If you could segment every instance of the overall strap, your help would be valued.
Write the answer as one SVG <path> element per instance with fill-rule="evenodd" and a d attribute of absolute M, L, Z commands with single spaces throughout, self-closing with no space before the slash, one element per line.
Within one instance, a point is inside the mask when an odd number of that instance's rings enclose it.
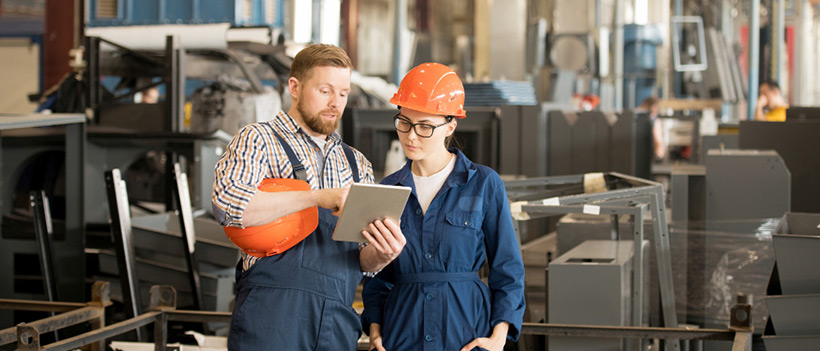
<path fill-rule="evenodd" d="M 359 183 L 361 179 L 360 179 L 359 175 L 358 166 L 355 155 L 354 150 L 350 146 L 343 142 L 341 144 L 345 155 L 350 165 L 352 175 L 355 183 Z"/>
<path fill-rule="evenodd" d="M 304 166 L 286 141 L 280 135 L 277 131 L 273 130 L 274 135 L 285 152 L 293 168 L 294 178 L 303 181 L 308 182 L 307 177 L 306 171 Z"/>

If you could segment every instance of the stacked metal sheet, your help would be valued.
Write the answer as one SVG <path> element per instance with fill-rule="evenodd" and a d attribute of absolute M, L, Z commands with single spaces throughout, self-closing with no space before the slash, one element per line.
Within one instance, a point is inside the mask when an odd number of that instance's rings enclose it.
<path fill-rule="evenodd" d="M 469 83 L 464 85 L 465 89 L 465 106 L 493 106 L 516 105 L 536 105 L 537 103 L 534 88 L 530 82 L 522 81 L 499 81 L 484 83 Z"/>
<path fill-rule="evenodd" d="M 181 254 L 184 249 L 177 215 L 171 212 L 132 218 L 132 238 L 136 255 L 135 259 L 137 276 L 139 280 L 139 297 L 143 307 L 148 306 L 149 289 L 153 285 L 172 285 L 177 291 L 177 306 L 184 307 L 193 305 L 193 296 L 185 260 Z M 233 284 L 236 264 L 240 257 L 240 251 L 227 239 L 221 226 L 212 219 L 194 218 L 194 226 L 197 240 L 195 245 L 200 272 L 201 291 L 203 298 L 203 309 L 209 311 L 229 311 L 229 306 L 233 296 Z M 115 252 L 111 250 L 99 250 L 98 255 L 101 272 L 113 278 L 119 274 Z M 102 276 L 97 279 L 110 281 L 112 298 L 120 297 L 121 288 L 119 279 L 107 279 Z"/>
<path fill-rule="evenodd" d="M 770 319 L 763 337 L 767 350 L 777 351 L 782 350 L 803 350 L 816 349 L 820 342 L 820 302 L 820 272 L 817 268 L 820 264 L 820 258 L 817 254 L 820 250 L 820 214 L 798 213 L 786 213 L 777 234 L 773 236 L 776 259 L 775 271 L 766 301 L 770 314 Z"/>

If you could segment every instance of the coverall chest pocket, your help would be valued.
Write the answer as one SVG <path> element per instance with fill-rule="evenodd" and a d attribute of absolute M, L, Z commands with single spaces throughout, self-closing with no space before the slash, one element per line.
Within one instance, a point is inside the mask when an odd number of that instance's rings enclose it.
<path fill-rule="evenodd" d="M 479 243 L 483 242 L 482 220 L 481 212 L 477 211 L 466 211 L 457 210 L 446 213 L 443 231 L 440 251 L 442 256 L 441 259 L 451 265 L 460 266 L 470 269 L 472 266 L 480 247 Z"/>

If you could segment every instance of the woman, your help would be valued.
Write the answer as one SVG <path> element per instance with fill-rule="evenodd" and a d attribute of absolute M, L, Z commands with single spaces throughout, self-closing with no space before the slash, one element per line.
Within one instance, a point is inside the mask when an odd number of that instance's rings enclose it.
<path fill-rule="evenodd" d="M 444 65 L 428 62 L 411 70 L 402 81 L 398 92 L 390 101 L 401 108 L 393 120 L 404 152 L 409 160 L 403 168 L 384 179 L 381 184 L 410 186 L 413 190 L 402 215 L 400 225 L 408 243 L 397 259 L 366 284 L 363 294 L 365 308 L 362 318 L 364 330 L 369 331 L 372 349 L 382 351 L 419 350 L 472 350 L 476 348 L 501 351 L 507 339 L 517 340 L 524 312 L 524 270 L 503 183 L 497 174 L 490 168 L 470 162 L 459 149 L 445 147 L 457 127 L 456 118 L 465 118 L 463 85 L 455 73 Z M 488 285 L 480 281 L 478 273 L 487 260 L 490 270 Z"/>

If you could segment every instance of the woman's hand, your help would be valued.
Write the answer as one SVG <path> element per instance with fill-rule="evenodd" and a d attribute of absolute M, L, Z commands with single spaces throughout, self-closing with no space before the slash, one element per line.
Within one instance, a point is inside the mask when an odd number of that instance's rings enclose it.
<path fill-rule="evenodd" d="M 368 350 L 386 351 L 382 344 L 382 337 L 380 331 L 380 325 L 378 324 L 372 323 L 370 327 L 370 339 L 369 346 Z"/>
<path fill-rule="evenodd" d="M 502 322 L 494 327 L 492 335 L 488 338 L 477 338 L 472 341 L 463 347 L 460 351 L 470 351 L 477 347 L 491 351 L 503 351 L 506 341 L 506 337 L 508 332 L 509 322 Z"/>

